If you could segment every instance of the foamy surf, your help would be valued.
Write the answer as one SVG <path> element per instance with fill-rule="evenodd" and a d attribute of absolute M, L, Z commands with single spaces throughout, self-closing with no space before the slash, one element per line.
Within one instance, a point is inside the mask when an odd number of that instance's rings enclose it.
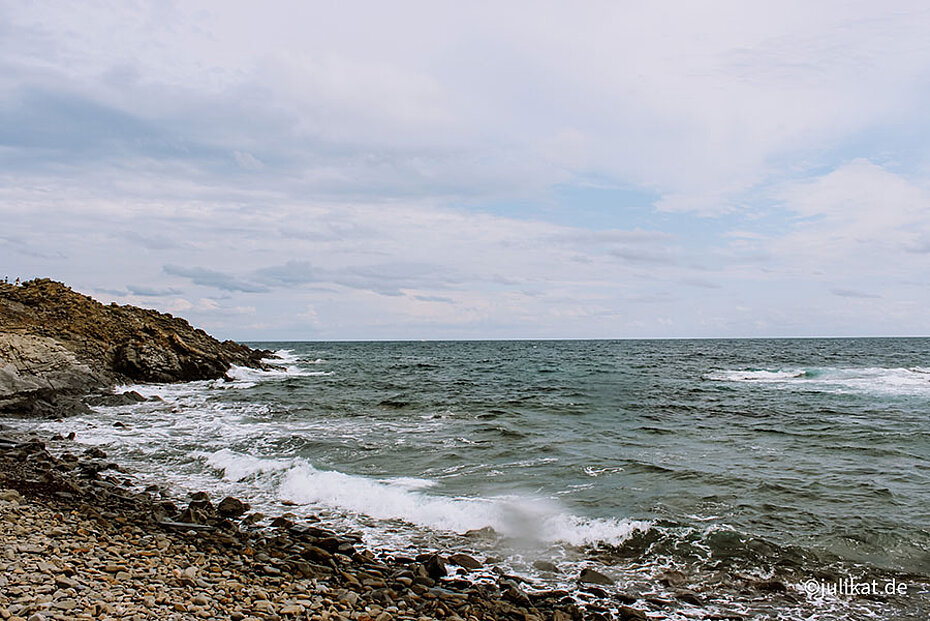
<path fill-rule="evenodd" d="M 705 379 L 720 381 L 740 381 L 763 382 L 783 382 L 787 380 L 796 379 L 805 377 L 805 373 L 804 369 L 782 370 L 746 369 L 744 370 L 724 370 L 711 372 L 705 375 Z"/>
<path fill-rule="evenodd" d="M 300 356 L 298 355 L 291 349 L 282 348 L 274 351 L 273 354 L 274 358 L 263 358 L 262 362 L 266 364 L 278 364 L 289 365 L 298 363 L 300 360 Z"/>
<path fill-rule="evenodd" d="M 875 367 L 855 368 L 824 368 L 744 369 L 715 370 L 704 375 L 705 380 L 724 382 L 750 382 L 806 390 L 840 393 L 859 393 L 897 395 L 930 395 L 930 369 L 923 367 L 899 368 L 879 368 Z"/>
<path fill-rule="evenodd" d="M 503 537 L 539 543 L 559 543 L 578 546 L 599 544 L 619 545 L 635 532 L 649 530 L 650 522 L 619 519 L 590 519 L 569 514 L 555 500 L 514 495 L 485 498 L 447 497 L 429 494 L 423 491 L 437 485 L 435 481 L 405 477 L 399 478 L 377 479 L 328 470 L 319 470 L 302 458 L 276 459 L 259 458 L 223 449 L 205 457 L 206 464 L 220 471 L 222 478 L 230 482 L 243 482 L 248 478 L 253 485 L 264 487 L 263 491 L 290 506 L 301 505 L 312 511 L 322 507 L 380 521 L 401 521 L 418 527 L 460 535 L 470 531 L 490 528 Z"/>
<path fill-rule="evenodd" d="M 246 367 L 241 367 L 233 365 L 227 373 L 228 377 L 235 381 L 254 383 L 259 381 L 278 380 L 294 377 L 328 376 L 333 375 L 333 371 L 313 371 L 305 369 L 299 365 L 291 364 L 293 365 L 279 366 L 266 369 L 254 369 Z"/>

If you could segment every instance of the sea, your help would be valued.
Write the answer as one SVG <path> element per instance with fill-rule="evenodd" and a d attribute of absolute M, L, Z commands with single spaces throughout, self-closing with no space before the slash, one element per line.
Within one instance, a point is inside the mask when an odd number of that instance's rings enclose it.
<path fill-rule="evenodd" d="M 172 499 L 203 489 L 216 499 L 233 494 L 269 517 L 289 513 L 299 521 L 320 521 L 363 536 L 366 545 L 401 555 L 427 550 L 468 553 L 486 565 L 461 577 L 481 582 L 506 574 L 522 579 L 525 590 L 566 589 L 580 601 L 597 601 L 608 610 L 624 601 L 658 619 L 930 619 L 930 339 L 922 338 L 830 339 L 351 342 L 249 343 L 276 352 L 267 370 L 232 368 L 228 379 L 181 384 L 126 386 L 150 399 L 135 405 L 97 408 L 93 414 L 40 423 L 42 429 L 100 447 L 131 470 L 138 487 L 156 484 Z M 615 584 L 591 589 L 576 580 L 586 566 L 609 576 Z"/>

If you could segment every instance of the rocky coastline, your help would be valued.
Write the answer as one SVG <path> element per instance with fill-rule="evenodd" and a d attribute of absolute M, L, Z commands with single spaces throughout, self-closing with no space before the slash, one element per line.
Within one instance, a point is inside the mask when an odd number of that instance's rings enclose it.
<path fill-rule="evenodd" d="M 259 367 L 270 352 L 255 350 L 231 341 L 220 342 L 202 330 L 194 328 L 186 321 L 168 314 L 127 305 L 105 305 L 58 282 L 47 279 L 38 279 L 18 284 L 0 283 L 0 415 L 24 417 L 59 417 L 88 411 L 88 404 L 115 403 L 128 398 L 113 394 L 112 387 L 121 384 L 147 382 L 165 383 L 222 378 L 232 365 Z"/>
<path fill-rule="evenodd" d="M 177 382 L 223 378 L 233 365 L 265 369 L 273 353 L 217 340 L 173 316 L 130 306 L 104 305 L 55 281 L 37 280 L 18 285 L 0 284 L 0 621 L 98 619 L 382 621 L 448 619 L 454 621 L 638 621 L 677 617 L 672 611 L 688 606 L 698 618 L 721 621 L 761 618 L 746 606 L 751 603 L 773 618 L 805 601 L 786 579 L 794 569 L 766 578 L 723 569 L 701 577 L 707 581 L 697 588 L 676 570 L 661 574 L 654 580 L 664 588 L 659 594 L 615 581 L 598 571 L 615 559 L 613 549 L 593 550 L 555 587 L 506 573 L 499 560 L 465 549 L 422 549 L 415 553 L 365 549 L 362 538 L 330 527 L 307 513 L 264 516 L 251 511 L 246 498 L 212 498 L 200 491 L 181 498 L 161 486 L 144 487 L 129 469 L 73 435 L 36 435 L 44 419 L 90 412 L 92 407 L 127 404 L 146 399 L 133 391 L 113 392 L 118 384 Z M 540 559 L 532 564 L 541 571 L 559 573 L 558 566 Z M 820 573 L 820 580 L 836 580 L 834 573 Z"/>
<path fill-rule="evenodd" d="M 613 602 L 609 607 L 592 601 L 583 605 L 568 591 L 532 592 L 521 587 L 521 578 L 501 573 L 491 582 L 468 580 L 468 574 L 483 562 L 462 553 L 443 555 L 434 550 L 409 558 L 363 549 L 360 538 L 328 529 L 312 516 L 280 515 L 271 520 L 250 511 L 247 503 L 235 498 L 212 499 L 200 491 L 181 502 L 156 486 L 141 490 L 130 473 L 97 448 L 86 448 L 69 437 L 42 437 L 0 424 L 0 621 L 43 621 L 50 619 L 186 619 L 370 621 L 448 619 L 466 621 L 505 619 L 562 621 L 612 618 L 617 610 L 620 619 L 645 619 L 643 612 Z M 143 382 L 174 382 L 223 378 L 232 365 L 262 368 L 269 353 L 228 341 L 222 342 L 168 314 L 127 306 L 102 304 L 55 281 L 41 279 L 14 285 L 0 282 L 0 418 L 55 418 L 85 412 L 93 405 L 114 405 L 145 399 L 134 392 L 114 393 L 116 385 Z M 592 570 L 578 579 L 591 590 L 608 578 Z"/>
<path fill-rule="evenodd" d="M 83 450 L 71 438 L 18 436 L 0 430 L 0 617 L 6 621 L 43 621 L 49 619 L 185 619 L 370 621 L 446 619 L 468 621 L 504 619 L 565 621 L 614 618 L 643 621 L 644 613 L 621 604 L 615 617 L 600 603 L 581 604 L 567 591 L 531 592 L 522 588 L 520 577 L 501 575 L 492 583 L 468 580 L 468 572 L 481 566 L 482 561 L 460 553 L 445 556 L 434 550 L 409 558 L 364 549 L 358 537 L 331 531 L 310 516 L 281 515 L 270 521 L 249 511 L 248 503 L 229 497 L 216 502 L 203 493 L 192 493 L 183 509 L 156 489 L 134 490 L 132 477 L 97 448 Z M 594 571 L 581 582 L 596 583 L 601 576 Z"/>

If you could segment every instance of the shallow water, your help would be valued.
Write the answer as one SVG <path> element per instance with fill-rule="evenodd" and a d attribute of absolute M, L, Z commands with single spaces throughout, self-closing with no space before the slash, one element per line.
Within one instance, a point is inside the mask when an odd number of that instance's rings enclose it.
<path fill-rule="evenodd" d="M 163 399 L 44 425 L 57 432 L 77 431 L 79 441 L 102 445 L 138 470 L 142 481 L 168 482 L 176 493 L 196 489 L 247 496 L 266 512 L 312 513 L 363 532 L 369 543 L 397 548 L 428 545 L 500 557 L 502 566 L 546 585 L 568 585 L 588 558 L 597 558 L 628 592 L 662 598 L 685 586 L 704 594 L 705 606 L 651 604 L 650 612 L 661 618 L 699 618 L 725 609 L 758 618 L 843 618 L 928 619 L 926 583 L 930 572 L 930 339 L 785 339 L 775 340 L 297 343 L 254 344 L 282 352 L 284 367 L 268 372 L 234 369 L 233 380 L 132 388 Z M 831 592 L 841 581 L 907 584 L 905 594 L 853 597 Z M 788 585 L 788 595 L 754 590 L 752 585 L 769 577 Z M 531 567 L 532 560 L 555 560 L 564 573 L 546 574 Z M 489 526 L 500 536 L 487 539 L 465 538 L 463 533 Z M 655 582 L 660 575 L 675 575 L 666 588 Z"/>

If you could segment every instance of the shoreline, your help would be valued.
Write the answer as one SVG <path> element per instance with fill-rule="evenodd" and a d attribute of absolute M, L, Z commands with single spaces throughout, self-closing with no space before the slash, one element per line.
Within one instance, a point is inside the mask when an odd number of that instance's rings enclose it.
<path fill-rule="evenodd" d="M 458 547 L 397 550 L 376 545 L 365 551 L 358 536 L 308 515 L 254 516 L 243 502 L 190 490 L 184 502 L 155 484 L 140 492 L 147 476 L 129 471 L 96 446 L 83 444 L 71 434 L 10 428 L 0 418 L 0 551 L 0 621 L 36 621 L 82 619 L 190 619 L 371 621 L 448 619 L 465 621 L 554 619 L 560 621 L 606 620 L 691 619 L 746 621 L 784 612 L 815 612 L 793 582 L 721 571 L 693 586 L 682 573 L 672 570 L 649 578 L 654 588 L 641 589 L 622 578 L 615 582 L 596 570 L 611 573 L 617 559 L 610 550 L 590 549 L 583 555 L 591 573 L 564 577 L 567 584 L 546 586 L 498 567 L 499 559 Z M 867 619 L 870 613 L 843 607 L 822 610 L 826 618 Z M 887 610 L 889 620 L 920 619 L 907 612 Z M 886 596 L 837 599 L 879 604 Z M 919 576 L 898 576 L 903 580 L 913 578 L 913 589 L 923 583 Z M 819 577 L 831 585 L 837 578 L 832 572 Z"/>
<path fill-rule="evenodd" d="M 0 362 L 11 361 L 0 372 L 0 551 L 0 621 L 43 621 L 47 619 L 329 619 L 341 621 L 535 619 L 581 620 L 705 619 L 808 618 L 812 615 L 841 618 L 910 620 L 930 592 L 924 576 L 830 561 L 800 564 L 796 553 L 755 555 L 756 548 L 782 550 L 776 543 L 732 531 L 714 544 L 657 530 L 615 547 L 606 539 L 571 546 L 569 562 L 556 565 L 546 558 L 509 557 L 497 543 L 460 545 L 444 537 L 418 537 L 398 548 L 363 525 L 370 550 L 365 550 L 352 522 L 330 513 L 298 516 L 300 504 L 283 500 L 269 504 L 258 488 L 216 487 L 203 483 L 164 487 L 174 472 L 154 471 L 123 449 L 136 438 L 134 426 L 107 414 L 107 407 L 166 411 L 174 426 L 175 404 L 139 386 L 165 387 L 195 380 L 251 384 L 240 375 L 290 372 L 287 355 L 273 360 L 274 352 L 216 340 L 177 317 L 127 306 L 104 306 L 55 282 L 43 280 L 0 289 Z M 911 582 L 907 597 L 857 593 L 838 599 L 810 597 L 809 582 L 826 587 L 852 577 L 890 577 Z M 88 446 L 83 426 L 43 425 L 42 421 L 90 415 L 103 447 Z M 506 540 L 506 525 L 484 521 L 482 526 L 451 529 L 465 538 L 488 529 L 490 540 Z M 367 498 L 368 486 L 348 486 L 337 482 L 348 509 Z M 240 500 L 220 496 L 235 492 L 276 517 L 257 516 Z M 230 433 L 213 434 L 213 449 L 229 447 Z M 377 406 L 404 408 L 409 403 L 387 399 Z M 407 520 L 420 505 L 415 505 L 391 519 Z M 121 463 L 112 463 L 101 447 L 121 455 Z M 707 562 L 690 565 L 692 546 L 696 553 Z M 223 412 L 208 409 L 207 420 Z"/>
<path fill-rule="evenodd" d="M 597 619 L 644 620 L 646 614 L 593 585 L 603 578 L 595 571 L 584 577 L 595 596 L 591 602 L 579 603 L 569 591 L 524 591 L 519 577 L 500 575 L 494 583 L 472 581 L 463 577 L 483 562 L 466 555 L 424 551 L 413 559 L 361 548 L 357 537 L 332 531 L 321 524 L 306 525 L 288 513 L 273 520 L 270 528 L 254 528 L 243 502 L 231 498 L 215 504 L 204 494 L 194 494 L 184 510 L 150 491 L 132 492 L 132 478 L 99 449 L 86 449 L 64 437 L 15 436 L 0 428 L 0 538 L 5 554 L 0 560 L 0 618 L 5 620 L 154 618 L 161 619 L 351 619 L 361 621 L 418 620 L 552 619 L 558 621 Z"/>

